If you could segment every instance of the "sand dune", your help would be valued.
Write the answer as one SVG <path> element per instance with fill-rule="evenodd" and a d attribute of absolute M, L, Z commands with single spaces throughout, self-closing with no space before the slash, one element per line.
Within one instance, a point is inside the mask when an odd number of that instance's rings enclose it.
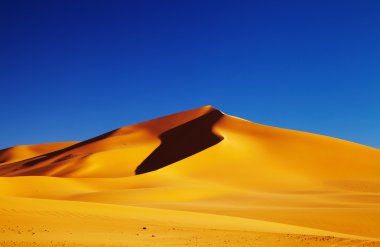
<path fill-rule="evenodd" d="M 380 169 L 380 150 L 330 137 L 261 125 L 227 115 L 209 105 L 192 110 L 121 128 L 82 142 L 78 142 L 16 147 L 0 151 L 0 219 L 3 223 L 0 232 L 0 242 L 5 246 L 12 244 L 21 246 L 58 244 L 74 246 L 88 245 L 113 246 L 243 246 L 380 246 Z M 151 233 L 140 229 L 144 224 L 157 231 Z M 39 228 L 38 238 L 26 230 Z M 86 230 L 81 228 L 78 221 L 86 225 Z"/>
<path fill-rule="evenodd" d="M 51 143 L 45 144 L 29 145 L 17 146 L 0 150 L 0 165 L 2 165 L 8 163 L 19 161 L 38 156 L 68 147 L 76 143 L 77 142 L 63 142 L 59 143 Z"/>

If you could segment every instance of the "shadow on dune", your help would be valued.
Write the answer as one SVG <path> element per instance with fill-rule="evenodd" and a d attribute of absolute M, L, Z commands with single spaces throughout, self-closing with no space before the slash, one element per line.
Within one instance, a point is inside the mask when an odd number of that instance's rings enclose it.
<path fill-rule="evenodd" d="M 223 137 L 217 135 L 212 132 L 212 127 L 223 115 L 220 111 L 213 109 L 205 114 L 181 125 L 173 128 L 159 135 L 161 142 L 160 146 L 155 149 L 135 170 L 136 175 L 156 170 L 188 157 L 214 145 L 223 140 Z M 23 176 L 34 175 L 31 169 L 36 166 L 42 163 L 51 164 L 56 163 L 79 156 L 87 155 L 80 152 L 72 153 L 69 152 L 86 145 L 91 144 L 112 136 L 116 130 L 104 134 L 70 146 L 62 149 L 24 160 L 9 164 L 4 165 L 0 167 L 0 176 Z"/>
<path fill-rule="evenodd" d="M 45 155 L 39 159 L 30 161 L 31 162 L 24 163 L 23 166 L 32 166 L 38 163 L 57 156 L 64 153 L 80 147 L 106 138 L 112 135 L 116 130 L 112 130 L 114 131 L 111 131 L 101 135 L 87 140 L 73 145 L 66 148 L 49 153 Z"/>
<path fill-rule="evenodd" d="M 106 138 L 112 135 L 116 130 L 114 130 L 109 132 L 93 138 L 87 140 L 73 145 L 62 149 L 45 154 L 25 160 L 5 165 L 0 167 L 0 176 L 8 176 L 9 173 L 22 171 L 25 168 L 32 167 L 40 163 L 48 160 L 53 159 L 65 153 L 80 147 Z M 20 175 L 28 175 L 26 174 L 17 174 Z M 65 158 L 61 158 L 62 161 Z M 52 162 L 57 162 L 57 160 L 56 160 Z"/>
<path fill-rule="evenodd" d="M 8 147 L 10 148 L 1 149 L 0 152 L 0 163 L 4 163 L 7 162 L 7 157 L 4 157 L 4 154 L 8 151 L 12 149 L 12 147 Z"/>
<path fill-rule="evenodd" d="M 217 135 L 212 132 L 212 127 L 223 115 L 219 110 L 212 110 L 206 114 L 193 120 L 162 133 L 159 137 L 162 143 L 136 168 L 135 172 L 137 175 L 153 171 L 159 169 L 195 154 L 218 143 L 223 140 L 223 137 Z"/>

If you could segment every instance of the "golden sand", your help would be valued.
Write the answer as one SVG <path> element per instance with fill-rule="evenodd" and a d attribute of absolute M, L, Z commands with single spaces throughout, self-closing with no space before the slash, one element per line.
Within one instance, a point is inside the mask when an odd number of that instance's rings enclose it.
<path fill-rule="evenodd" d="M 83 142 L 57 143 L 14 147 L 0 151 L 0 246 L 380 246 L 380 150 L 330 137 L 261 125 L 226 115 L 211 106 L 200 108 L 121 128 Z"/>

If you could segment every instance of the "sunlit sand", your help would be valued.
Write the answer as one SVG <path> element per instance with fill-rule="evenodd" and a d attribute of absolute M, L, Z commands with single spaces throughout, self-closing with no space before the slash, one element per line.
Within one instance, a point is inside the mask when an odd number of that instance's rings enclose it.
<path fill-rule="evenodd" d="M 210 106 L 195 109 L 121 128 L 82 142 L 68 142 L 11 147 L 0 151 L 0 246 L 380 246 L 380 150 L 362 145 L 330 137 L 256 124 L 236 117 L 229 116 Z"/>

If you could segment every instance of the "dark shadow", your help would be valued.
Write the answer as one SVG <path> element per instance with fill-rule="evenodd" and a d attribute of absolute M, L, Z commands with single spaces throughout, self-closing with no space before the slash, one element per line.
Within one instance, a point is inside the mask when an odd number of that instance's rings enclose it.
<path fill-rule="evenodd" d="M 137 174 L 141 174 L 153 171 L 159 169 L 195 154 L 218 143 L 223 140 L 223 137 L 217 135 L 212 132 L 212 127 L 223 115 L 219 110 L 213 110 L 202 116 L 165 132 L 160 135 L 161 144 L 137 167 L 135 173 Z"/>
<path fill-rule="evenodd" d="M 2 157 L 3 154 L 7 152 L 7 151 L 12 149 L 12 147 L 8 147 L 10 148 L 1 149 L 0 152 L 0 157 Z M 7 158 L 6 160 L 6 157 L 3 158 L 0 158 L 0 163 L 2 163 L 6 162 Z"/>
<path fill-rule="evenodd" d="M 72 150 L 91 143 L 99 141 L 108 137 L 113 134 L 116 130 L 114 130 L 104 134 L 70 146 L 59 150 L 54 151 L 49 153 L 34 157 L 25 160 L 14 162 L 16 163 L 11 163 L 0 167 L 0 176 L 7 176 L 7 174 L 13 172 L 21 170 L 27 167 L 31 167 L 40 163 L 54 158 L 60 155 Z"/>
<path fill-rule="evenodd" d="M 51 152 L 52 153 L 45 154 L 41 157 L 35 160 L 30 161 L 23 164 L 23 166 L 27 167 L 28 166 L 32 166 L 43 161 L 47 160 L 62 154 L 64 153 L 88 144 L 99 141 L 108 137 L 112 135 L 116 130 L 112 130 L 114 131 L 111 131 L 93 138 L 87 140 L 70 146 L 63 149 Z"/>

